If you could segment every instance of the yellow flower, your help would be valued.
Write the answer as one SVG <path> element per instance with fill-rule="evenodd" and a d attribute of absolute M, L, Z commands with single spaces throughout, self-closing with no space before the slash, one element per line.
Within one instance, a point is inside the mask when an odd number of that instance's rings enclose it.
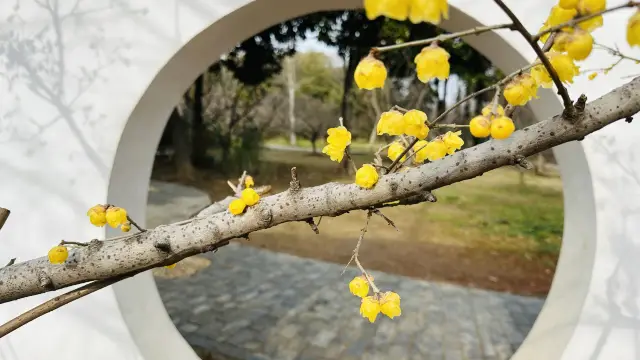
<path fill-rule="evenodd" d="M 422 49 L 420 53 L 414 59 L 417 69 L 417 74 L 420 81 L 426 83 L 435 78 L 442 80 L 447 79 L 450 73 L 449 54 L 446 50 L 438 46 L 429 46 Z"/>
<path fill-rule="evenodd" d="M 518 76 L 506 86 L 503 94 L 508 103 L 515 106 L 523 106 L 533 98 L 537 98 L 537 92 L 538 86 L 534 78 L 529 74 L 523 74 Z"/>
<path fill-rule="evenodd" d="M 409 13 L 409 20 L 415 24 L 422 22 L 429 22 L 436 25 L 440 23 L 442 18 L 448 19 L 448 5 L 447 0 L 412 0 Z"/>
<path fill-rule="evenodd" d="M 322 151 L 325 154 L 329 155 L 331 161 L 341 162 L 344 156 L 345 148 L 329 144 L 324 147 Z"/>
<path fill-rule="evenodd" d="M 404 152 L 405 148 L 402 144 L 398 142 L 394 142 L 389 146 L 388 150 L 387 155 L 390 160 L 394 161 Z M 402 162 L 406 160 L 406 154 L 399 160 Z"/>
<path fill-rule="evenodd" d="M 495 118 L 496 115 L 500 116 L 504 115 L 504 109 L 502 106 L 498 104 L 495 108 L 495 114 L 493 113 L 494 109 L 494 104 L 489 104 L 482 109 L 481 113 L 482 115 L 491 119 Z"/>
<path fill-rule="evenodd" d="M 243 213 L 246 207 L 246 203 L 241 199 L 234 199 L 229 205 L 229 210 L 231 214 L 235 215 L 239 215 Z"/>
<path fill-rule="evenodd" d="M 634 46 L 640 46 L 640 10 L 633 15 L 631 17 L 628 22 L 627 27 L 627 33 L 626 35 L 628 44 L 633 47 Z"/>
<path fill-rule="evenodd" d="M 577 6 L 578 11 L 583 15 L 591 14 L 602 11 L 606 9 L 606 0 L 580 0 Z"/>
<path fill-rule="evenodd" d="M 593 80 L 597 77 L 598 73 L 596 72 L 592 72 L 594 73 L 589 74 L 588 78 L 589 80 Z"/>
<path fill-rule="evenodd" d="M 397 316 L 401 316 L 400 297 L 397 293 L 389 291 L 383 294 L 380 300 L 380 308 L 382 313 L 392 319 Z"/>
<path fill-rule="evenodd" d="M 594 42 L 592 35 L 586 31 L 582 30 L 577 30 L 569 35 L 569 39 L 565 44 L 565 50 L 571 59 L 579 61 L 584 60 L 589 56 L 592 51 Z"/>
<path fill-rule="evenodd" d="M 381 312 L 380 304 L 376 296 L 368 296 L 362 299 L 360 310 L 360 314 L 367 319 L 372 323 L 374 322 L 377 316 Z"/>
<path fill-rule="evenodd" d="M 579 28 L 586 31 L 591 32 L 603 26 L 604 22 L 603 16 L 601 15 L 582 21 L 577 24 Z"/>
<path fill-rule="evenodd" d="M 246 176 L 245 179 L 244 184 L 246 188 L 249 188 L 254 186 L 255 185 L 254 180 L 252 176 Z"/>
<path fill-rule="evenodd" d="M 241 198 L 246 205 L 248 206 L 252 206 L 258 203 L 260 199 L 260 197 L 258 193 L 252 188 L 247 188 L 241 191 Z"/>
<path fill-rule="evenodd" d="M 550 33 L 546 33 L 540 37 L 540 42 L 544 44 L 548 39 L 550 35 Z M 538 31 L 538 33 L 542 32 L 550 28 L 550 26 L 545 23 Z"/>
<path fill-rule="evenodd" d="M 443 158 L 447 153 L 447 147 L 442 139 L 437 138 L 434 140 L 429 142 L 424 149 L 425 153 L 425 157 L 430 161 L 434 161 Z"/>
<path fill-rule="evenodd" d="M 87 213 L 87 216 L 89 216 L 91 224 L 98 227 L 103 227 L 106 223 L 107 222 L 106 217 L 106 210 L 104 206 L 100 205 L 96 205 L 89 209 Z"/>
<path fill-rule="evenodd" d="M 558 6 L 564 9 L 570 10 L 571 9 L 575 9 L 577 6 L 580 0 L 560 0 Z"/>
<path fill-rule="evenodd" d="M 415 151 L 414 162 L 420 164 L 418 163 L 423 163 L 428 157 L 428 152 L 426 149 L 427 144 L 428 146 L 428 142 L 424 140 L 418 140 L 414 146 L 413 150 Z"/>
<path fill-rule="evenodd" d="M 356 276 L 349 284 L 349 289 L 352 294 L 361 298 L 363 298 L 367 296 L 369 291 L 369 285 L 368 281 L 363 277 L 365 276 Z"/>
<path fill-rule="evenodd" d="M 129 232 L 131 229 L 131 223 L 129 222 L 127 222 L 121 225 L 121 230 L 124 232 Z"/>
<path fill-rule="evenodd" d="M 387 71 L 383 62 L 370 55 L 368 55 L 360 61 L 355 70 L 354 77 L 356 84 L 360 89 L 372 90 L 378 88 L 383 88 L 387 75 Z"/>
<path fill-rule="evenodd" d="M 451 155 L 457 150 L 458 150 L 464 145 L 464 141 L 459 136 L 463 133 L 460 131 L 453 132 L 449 131 L 443 136 L 443 141 L 447 149 L 447 153 Z"/>
<path fill-rule="evenodd" d="M 512 120 L 506 116 L 502 116 L 492 121 L 491 126 L 491 136 L 495 139 L 500 139 L 500 140 L 508 138 L 515 130 L 515 126 Z"/>
<path fill-rule="evenodd" d="M 327 142 L 332 145 L 339 147 L 345 148 L 351 144 L 351 133 L 343 126 L 339 126 L 334 128 L 329 128 L 327 131 L 328 136 L 327 138 Z"/>
<path fill-rule="evenodd" d="M 176 267 L 177 263 L 173 263 L 175 264 L 167 265 L 166 264 L 165 268 L 170 269 L 172 269 Z"/>
<path fill-rule="evenodd" d="M 363 188 L 369 189 L 373 187 L 377 183 L 379 176 L 374 166 L 369 164 L 365 164 L 356 171 L 355 180 L 355 184 Z"/>
<path fill-rule="evenodd" d="M 377 135 L 387 134 L 393 136 L 397 136 L 403 134 L 405 130 L 405 124 L 403 115 L 399 111 L 393 110 L 382 113 L 377 125 Z"/>
<path fill-rule="evenodd" d="M 566 54 L 554 52 L 548 52 L 546 55 L 558 75 L 559 79 L 564 83 L 573 83 L 573 78 L 579 74 L 579 67 L 575 65 L 573 59 Z M 530 70 L 531 75 L 535 80 L 536 83 L 545 88 L 549 88 L 553 85 L 551 77 L 543 65 L 538 65 Z"/>
<path fill-rule="evenodd" d="M 409 12 L 410 0 L 364 0 L 364 6 L 366 15 L 369 20 L 372 20 L 381 15 L 385 16 L 389 18 L 401 21 L 406 20 Z"/>
<path fill-rule="evenodd" d="M 55 246 L 49 250 L 48 255 L 48 259 L 50 263 L 55 264 L 61 264 L 65 262 L 68 257 L 68 249 L 64 246 L 58 245 L 60 246 Z"/>
<path fill-rule="evenodd" d="M 553 27 L 567 22 L 573 19 L 577 14 L 577 9 L 565 9 L 557 5 L 553 6 L 547 19 L 545 23 L 548 27 Z"/>
<path fill-rule="evenodd" d="M 111 206 L 106 211 L 106 221 L 113 229 L 127 222 L 128 221 L 127 217 L 127 213 L 125 209 L 119 207 Z"/>
<path fill-rule="evenodd" d="M 470 131 L 473 136 L 477 138 L 485 138 L 489 136 L 491 132 L 491 121 L 485 116 L 481 115 L 473 118 L 470 122 Z"/>
<path fill-rule="evenodd" d="M 413 136 L 419 139 L 424 139 L 428 136 L 429 130 L 428 126 L 426 125 L 427 117 L 426 113 L 418 110 L 411 110 L 404 114 L 403 118 L 405 126 L 404 133 L 410 136 Z"/>

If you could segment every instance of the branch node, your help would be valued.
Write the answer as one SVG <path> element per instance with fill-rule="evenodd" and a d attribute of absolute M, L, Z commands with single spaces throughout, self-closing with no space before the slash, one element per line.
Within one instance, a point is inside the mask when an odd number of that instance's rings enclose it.
<path fill-rule="evenodd" d="M 271 209 L 267 207 L 262 207 L 264 208 L 259 209 L 258 220 L 259 224 L 264 227 L 268 227 L 271 223 L 273 219 L 273 217 Z"/>
<path fill-rule="evenodd" d="M 633 119 L 633 118 L 634 117 L 630 116 L 626 118 L 625 117 L 625 122 L 628 123 L 632 123 Z"/>
<path fill-rule="evenodd" d="M 290 182 L 290 186 L 289 188 L 290 192 L 294 193 L 300 191 L 301 187 L 297 174 L 297 168 L 292 166 L 291 171 L 291 175 L 292 181 Z"/>
<path fill-rule="evenodd" d="M 153 244 L 155 248 L 163 252 L 167 253 L 171 251 L 171 245 L 169 240 L 169 236 L 162 236 L 164 237 L 157 238 L 155 239 Z"/>
<path fill-rule="evenodd" d="M 514 158 L 514 163 L 520 167 L 526 170 L 531 170 L 534 168 L 533 164 L 522 155 L 516 155 Z"/>
<path fill-rule="evenodd" d="M 37 273 L 37 274 L 39 282 L 39 286 L 45 289 L 50 290 L 54 289 L 53 283 L 50 277 L 43 270 L 39 269 L 38 268 Z"/>
<path fill-rule="evenodd" d="M 432 193 L 433 192 L 427 191 L 424 195 L 425 200 L 428 202 L 434 203 L 437 202 L 437 197 Z"/>
<path fill-rule="evenodd" d="M 315 223 L 313 218 L 308 218 L 304 220 L 311 228 L 314 232 L 316 234 L 320 234 L 319 229 L 316 223 Z"/>
<path fill-rule="evenodd" d="M 16 260 L 16 258 L 12 258 L 5 266 L 6 267 L 13 266 L 11 265 L 15 264 Z"/>

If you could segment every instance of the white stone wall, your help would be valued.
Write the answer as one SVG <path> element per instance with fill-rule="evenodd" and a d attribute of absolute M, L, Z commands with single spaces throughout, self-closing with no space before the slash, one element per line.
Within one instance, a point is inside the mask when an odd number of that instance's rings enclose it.
<path fill-rule="evenodd" d="M 0 204 L 14 212 L 0 234 L 0 264 L 14 257 L 23 260 L 43 255 L 61 239 L 82 241 L 111 235 L 89 225 L 84 212 L 93 204 L 108 202 L 126 207 L 135 219 L 144 219 L 148 184 L 154 152 L 171 109 L 182 93 L 205 68 L 241 40 L 273 24 L 309 12 L 360 6 L 361 0 L 235 0 L 213 1 L 191 0 L 57 0 L 58 8 L 47 9 L 34 0 L 0 1 L 0 43 L 13 50 L 0 54 Z M 619 360 L 636 359 L 640 326 L 638 250 L 640 181 L 640 152 L 634 142 L 640 134 L 640 122 L 617 123 L 579 143 L 566 144 L 555 149 L 563 175 L 566 213 L 564 243 L 554 286 L 537 324 L 514 359 L 584 359 Z M 41 318 L 0 340 L 0 360 L 81 359 L 196 359 L 194 354 L 176 331 L 165 312 L 149 273 L 145 273 L 82 299 Z M 507 73 L 533 60 L 533 53 L 516 33 L 506 33 L 502 37 L 490 34 L 469 38 L 469 42 Z M 491 0 L 452 0 L 452 17 L 443 27 L 452 31 L 480 25 L 508 21 Z M 573 98 L 584 92 L 592 99 L 625 82 L 620 76 L 639 73 L 637 65 L 627 64 L 592 82 L 580 78 L 570 89 Z M 594 33 L 599 41 L 629 51 L 623 37 L 629 10 L 607 16 L 604 27 Z M 538 29 L 554 1 L 506 1 L 533 32 Z M 3 322 L 59 293 L 36 296 L 0 306 L 0 318 Z M 556 96 L 548 90 L 532 107 L 539 119 L 557 113 L 561 108 Z M 585 68 L 604 67 L 613 59 L 598 52 L 584 64 Z M 609 0 L 610 6 L 624 2 Z"/>

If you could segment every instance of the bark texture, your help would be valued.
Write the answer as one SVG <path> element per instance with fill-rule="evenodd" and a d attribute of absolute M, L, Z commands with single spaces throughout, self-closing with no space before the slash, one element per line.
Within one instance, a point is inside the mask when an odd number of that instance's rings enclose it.
<path fill-rule="evenodd" d="M 140 272 L 151 268 L 174 263 L 186 257 L 215 249 L 219 243 L 286 222 L 300 221 L 319 216 L 336 216 L 351 210 L 374 207 L 390 201 L 412 197 L 454 183 L 475 177 L 498 167 L 517 164 L 526 157 L 566 142 L 577 140 L 618 120 L 630 117 L 640 111 L 640 77 L 590 103 L 570 121 L 557 116 L 535 124 L 516 132 L 506 141 L 493 140 L 410 170 L 381 177 L 374 189 L 364 190 L 353 184 L 330 183 L 310 188 L 294 189 L 263 198 L 259 203 L 240 216 L 234 216 L 226 211 L 214 213 L 210 211 L 187 222 L 166 225 L 126 238 L 93 242 L 88 246 L 74 249 L 65 265 L 50 264 L 45 256 L 0 269 L 0 303 L 6 302 L 80 283 Z"/>

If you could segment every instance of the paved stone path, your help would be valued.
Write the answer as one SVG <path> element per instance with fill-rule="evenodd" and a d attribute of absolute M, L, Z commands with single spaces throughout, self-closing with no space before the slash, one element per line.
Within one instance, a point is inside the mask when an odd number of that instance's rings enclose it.
<path fill-rule="evenodd" d="M 189 343 L 222 355 L 223 359 L 263 360 L 382 359 L 451 360 L 508 359 L 524 339 L 541 308 L 544 300 L 424 281 L 376 272 L 371 272 L 381 290 L 395 290 L 402 298 L 403 315 L 392 320 L 381 316 L 373 325 L 359 315 L 359 299 L 349 293 L 347 283 L 358 273 L 351 268 L 341 277 L 342 266 L 233 244 L 214 254 L 206 254 L 213 264 L 190 278 L 156 279 L 161 296 L 174 323 Z M 168 196 L 166 209 L 174 208 Z"/>

